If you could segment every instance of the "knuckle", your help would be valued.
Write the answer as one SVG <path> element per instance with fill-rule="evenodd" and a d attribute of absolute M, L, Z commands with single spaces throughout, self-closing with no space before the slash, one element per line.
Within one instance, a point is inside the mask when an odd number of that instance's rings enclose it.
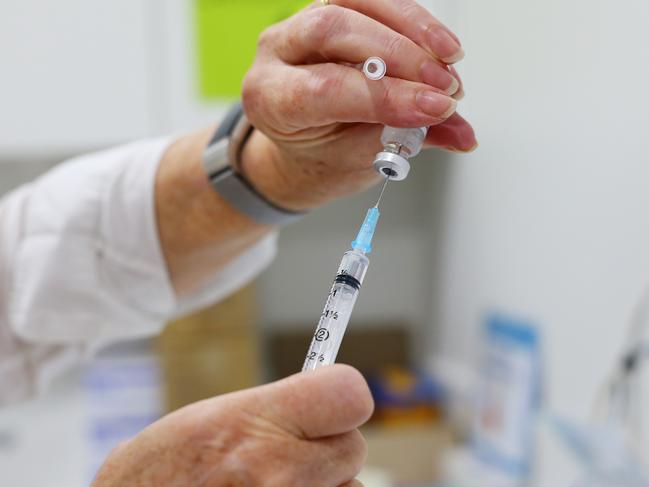
<path fill-rule="evenodd" d="M 421 12 L 421 7 L 417 3 L 412 0 L 394 0 L 400 12 L 406 17 L 410 18 L 415 16 L 419 16 Z"/>
<path fill-rule="evenodd" d="M 417 19 L 420 23 L 423 19 L 424 22 L 428 22 L 428 20 L 433 18 L 432 14 L 428 10 L 421 6 L 417 0 L 391 0 L 399 11 L 405 18 L 410 19 Z"/>
<path fill-rule="evenodd" d="M 380 103 L 383 113 L 389 116 L 394 116 L 398 109 L 398 105 L 395 101 L 395 96 L 397 96 L 397 91 L 393 83 L 385 83 L 383 91 L 381 95 Z"/>
<path fill-rule="evenodd" d="M 262 130 L 270 125 L 279 124 L 278 117 L 281 117 L 281 110 L 289 108 L 281 103 L 283 101 L 279 95 L 280 91 L 272 88 L 277 84 L 276 79 L 269 75 L 266 69 L 253 67 L 246 75 L 243 81 L 241 99 L 243 108 L 249 120 L 253 125 Z"/>
<path fill-rule="evenodd" d="M 257 45 L 259 51 L 269 50 L 272 46 L 276 44 L 279 34 L 281 30 L 279 25 L 273 25 L 268 27 L 262 31 L 258 38 Z"/>
<path fill-rule="evenodd" d="M 316 75 L 311 78 L 309 90 L 309 95 L 321 99 L 326 99 L 331 98 L 334 94 L 339 93 L 342 88 L 343 88 L 344 80 L 342 75 L 338 73 L 324 73 L 321 75 Z"/>
<path fill-rule="evenodd" d="M 405 38 L 398 34 L 394 34 L 396 35 L 391 35 L 386 44 L 385 51 L 387 59 L 390 59 L 391 64 L 403 58 L 403 54 L 407 46 L 406 45 Z"/>
<path fill-rule="evenodd" d="M 260 104 L 262 95 L 262 91 L 260 81 L 256 69 L 254 68 L 248 72 L 244 78 L 242 86 L 242 101 L 245 112 L 254 111 Z"/>
<path fill-rule="evenodd" d="M 303 23 L 302 28 L 309 41 L 315 45 L 323 44 L 333 37 L 340 34 L 345 29 L 345 13 L 344 9 L 335 5 L 331 5 L 326 8 L 312 9 L 308 14 Z"/>
<path fill-rule="evenodd" d="M 396 81 L 386 83 L 380 101 L 381 104 L 380 119 L 382 123 L 399 127 L 417 127 L 431 124 L 431 118 L 422 114 L 415 102 L 415 93 L 411 87 L 403 85 L 401 81 Z"/>

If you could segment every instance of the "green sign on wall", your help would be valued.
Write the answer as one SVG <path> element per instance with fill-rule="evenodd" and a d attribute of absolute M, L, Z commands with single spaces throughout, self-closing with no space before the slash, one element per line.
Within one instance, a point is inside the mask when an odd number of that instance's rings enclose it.
<path fill-rule="evenodd" d="M 242 81 L 254 58 L 259 34 L 268 26 L 289 17 L 310 2 L 302 0 L 195 0 L 195 13 L 199 71 L 198 75 L 200 95 L 204 98 L 235 98 L 240 96 Z"/>

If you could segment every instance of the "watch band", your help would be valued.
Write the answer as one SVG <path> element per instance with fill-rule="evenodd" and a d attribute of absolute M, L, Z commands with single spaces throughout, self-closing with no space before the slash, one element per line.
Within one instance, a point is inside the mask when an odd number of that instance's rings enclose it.
<path fill-rule="evenodd" d="M 238 103 L 229 112 L 215 133 L 204 153 L 204 167 L 213 187 L 225 200 L 239 211 L 259 223 L 274 226 L 284 226 L 292 223 L 302 218 L 305 214 L 301 212 L 296 212 L 282 208 L 273 203 L 260 193 L 237 171 L 240 158 L 244 145 L 254 130 L 246 118 L 240 103 Z"/>

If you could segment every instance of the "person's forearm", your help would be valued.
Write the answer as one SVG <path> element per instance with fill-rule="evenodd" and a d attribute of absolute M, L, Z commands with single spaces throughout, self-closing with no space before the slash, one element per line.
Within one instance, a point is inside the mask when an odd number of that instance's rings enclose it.
<path fill-rule="evenodd" d="M 233 208 L 215 192 L 205 174 L 202 161 L 203 152 L 214 130 L 210 128 L 184 137 L 172 144 L 162 159 L 156 178 L 156 214 L 161 244 L 175 291 L 180 296 L 190 293 L 200 286 L 216 272 L 272 230 L 272 227 L 259 225 Z"/>

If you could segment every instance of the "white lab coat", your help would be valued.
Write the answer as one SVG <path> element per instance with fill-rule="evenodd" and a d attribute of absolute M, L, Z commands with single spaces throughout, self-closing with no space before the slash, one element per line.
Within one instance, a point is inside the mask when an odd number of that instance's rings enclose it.
<path fill-rule="evenodd" d="M 52 377 L 63 369 L 88 357 L 98 348 L 111 342 L 155 335 L 169 319 L 219 300 L 249 281 L 270 263 L 274 255 L 276 235 L 267 237 L 223 269 L 201 291 L 179 301 L 174 294 L 160 248 L 154 215 L 154 178 L 159 161 L 170 141 L 162 139 L 141 142 L 69 161 L 37 180 L 16 190 L 0 201 L 0 406 L 32 397 L 42 391 Z"/>

